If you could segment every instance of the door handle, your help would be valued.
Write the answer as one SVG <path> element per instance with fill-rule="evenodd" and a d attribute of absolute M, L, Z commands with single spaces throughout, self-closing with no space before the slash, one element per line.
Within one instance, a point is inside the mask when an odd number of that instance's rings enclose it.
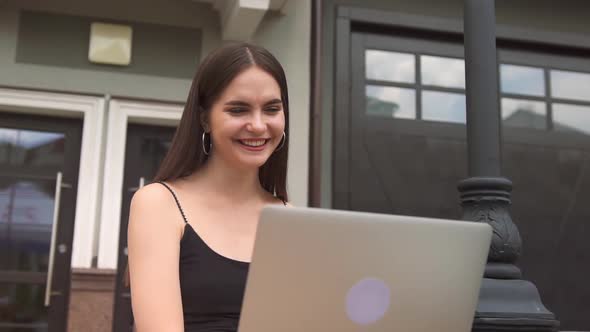
<path fill-rule="evenodd" d="M 54 268 L 55 256 L 55 243 L 57 239 L 57 234 L 59 218 L 59 210 L 61 198 L 61 188 L 72 188 L 72 185 L 67 184 L 62 182 L 63 177 L 62 172 L 57 172 L 55 190 L 55 195 L 53 215 L 53 219 L 51 237 L 49 259 L 44 304 L 47 308 L 50 305 L 52 292 L 52 284 Z M 63 253 L 67 251 L 64 247 L 66 245 L 60 244 L 60 253 Z"/>
<path fill-rule="evenodd" d="M 128 191 L 133 193 L 142 188 L 145 184 L 145 177 L 140 177 L 139 182 L 137 187 L 132 187 L 128 188 Z"/>

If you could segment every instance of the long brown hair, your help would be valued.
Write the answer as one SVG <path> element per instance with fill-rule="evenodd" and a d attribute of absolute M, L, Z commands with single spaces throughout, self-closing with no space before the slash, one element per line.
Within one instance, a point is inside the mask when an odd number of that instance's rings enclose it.
<path fill-rule="evenodd" d="M 286 188 L 287 164 L 289 135 L 289 108 L 287 82 L 283 68 L 277 59 L 267 50 L 261 47 L 247 43 L 234 43 L 222 47 L 209 54 L 200 64 L 193 80 L 180 122 L 176 130 L 170 147 L 153 181 L 170 181 L 190 175 L 204 165 L 208 158 L 202 149 L 203 143 L 208 146 L 209 142 L 202 142 L 203 132 L 202 119 L 207 119 L 212 106 L 232 80 L 239 74 L 250 67 L 255 66 L 265 71 L 273 77 L 279 85 L 285 118 L 285 135 L 282 147 L 273 153 L 266 162 L 259 170 L 259 181 L 264 189 L 284 201 L 288 201 L 288 196 Z M 129 286 L 129 271 L 127 266 L 125 277 L 125 284 Z"/>
<path fill-rule="evenodd" d="M 288 199 L 286 187 L 287 164 L 289 133 L 289 109 L 287 83 L 283 68 L 275 57 L 268 51 L 261 47 L 246 43 L 237 43 L 222 47 L 209 54 L 200 65 L 193 81 L 180 123 L 175 133 L 171 146 L 153 181 L 168 181 L 187 176 L 197 170 L 206 162 L 208 157 L 202 150 L 203 143 L 208 146 L 209 142 L 201 142 L 204 130 L 201 120 L 207 118 L 213 104 L 234 78 L 240 73 L 249 67 L 256 66 L 270 74 L 276 81 L 280 88 L 285 118 L 285 141 L 283 147 L 274 153 L 259 170 L 259 179 L 264 189 L 270 193 L 286 201 Z"/>

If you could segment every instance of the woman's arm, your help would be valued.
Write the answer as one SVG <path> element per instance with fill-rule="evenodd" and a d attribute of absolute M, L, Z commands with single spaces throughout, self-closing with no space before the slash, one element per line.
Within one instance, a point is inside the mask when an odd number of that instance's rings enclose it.
<path fill-rule="evenodd" d="M 179 280 L 179 258 L 181 231 L 178 220 L 180 215 L 170 193 L 161 184 L 153 184 L 145 187 L 136 192 L 131 202 L 128 231 L 128 252 L 132 305 L 136 330 L 140 332 L 180 332 L 184 330 L 183 323 L 182 305 Z"/>

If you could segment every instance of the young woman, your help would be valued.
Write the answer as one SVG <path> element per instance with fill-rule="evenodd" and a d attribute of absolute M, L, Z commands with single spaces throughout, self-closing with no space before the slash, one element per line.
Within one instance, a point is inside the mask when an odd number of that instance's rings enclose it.
<path fill-rule="evenodd" d="M 243 43 L 222 47 L 205 58 L 195 75 L 182 117 L 171 146 L 153 183 L 144 187 L 135 194 L 131 203 L 128 232 L 128 255 L 132 305 L 136 328 L 138 332 L 215 331 L 236 331 L 238 323 L 241 304 L 259 216 L 261 209 L 268 204 L 287 205 L 286 178 L 289 133 L 288 126 L 288 98 L 286 78 L 283 69 L 274 56 L 261 47 Z"/>

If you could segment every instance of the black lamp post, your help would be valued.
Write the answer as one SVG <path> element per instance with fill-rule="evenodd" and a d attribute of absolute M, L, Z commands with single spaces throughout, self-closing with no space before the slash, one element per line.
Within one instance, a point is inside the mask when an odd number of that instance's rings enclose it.
<path fill-rule="evenodd" d="M 472 331 L 557 331 L 559 324 L 554 314 L 546 309 L 534 284 L 522 279 L 520 269 L 514 265 L 521 252 L 521 239 L 517 228 L 511 218 L 509 210 L 512 185 L 511 181 L 501 176 L 501 125 L 498 95 L 498 71 L 495 30 L 495 0 L 465 0 L 464 18 L 467 110 L 467 136 L 469 167 L 469 177 L 458 184 L 463 210 L 463 219 L 488 223 L 494 228 L 494 232 Z"/>

